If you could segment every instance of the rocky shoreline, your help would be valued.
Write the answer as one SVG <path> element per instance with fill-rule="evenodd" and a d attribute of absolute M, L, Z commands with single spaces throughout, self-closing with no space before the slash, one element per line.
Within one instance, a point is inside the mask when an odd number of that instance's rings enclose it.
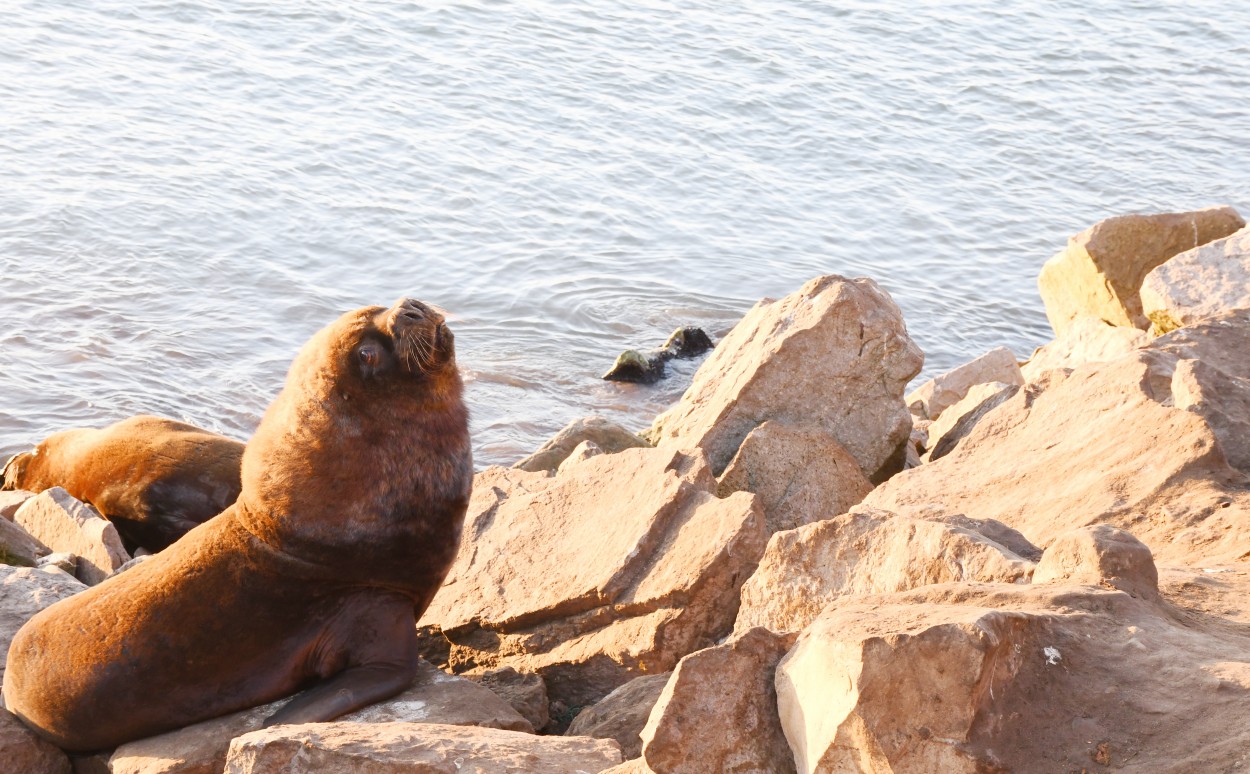
<path fill-rule="evenodd" d="M 12 771 L 211 772 L 757 772 L 1232 771 L 1250 764 L 1250 297 L 1250 230 L 1231 207 L 1111 218 L 1078 235 L 1041 270 L 1039 285 L 1056 338 L 1021 365 L 1007 349 L 993 350 L 904 394 L 923 361 L 893 300 L 871 280 L 820 276 L 784 299 L 761 301 L 711 352 L 681 400 L 639 435 L 594 417 L 578 421 L 513 468 L 491 467 L 477 474 L 458 559 L 417 627 L 427 664 L 407 692 L 332 723 L 259 728 L 273 704 L 87 756 L 68 757 L 0 710 L 0 760 Z M 110 524 L 59 489 L 40 493 L 0 492 L 0 655 L 22 623 L 40 609 L 121 571 L 130 560 Z"/>

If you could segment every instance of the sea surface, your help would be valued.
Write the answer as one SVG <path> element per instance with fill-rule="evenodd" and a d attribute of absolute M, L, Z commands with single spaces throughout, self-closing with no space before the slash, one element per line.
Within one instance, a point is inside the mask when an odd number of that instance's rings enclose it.
<path fill-rule="evenodd" d="M 348 309 L 414 295 L 449 311 L 467 381 L 477 465 L 514 462 L 571 419 L 596 412 L 639 430 L 682 393 L 698 363 L 678 363 L 658 386 L 619 385 L 598 378 L 622 349 L 658 346 L 678 325 L 697 324 L 719 339 L 759 297 L 785 295 L 821 273 L 872 277 L 893 295 L 926 357 L 925 378 L 1003 344 L 1022 358 L 1052 337 L 1035 287 L 1039 267 L 1071 235 L 1108 216 L 1229 204 L 1250 216 L 1250 7 L 1249 3 L 1086 0 L 880 3 L 832 0 L 565 2 L 0 0 L 0 455 L 13 454 L 59 428 L 106 424 L 136 413 L 162 413 L 246 440 L 281 384 L 292 356 L 314 331 Z"/>

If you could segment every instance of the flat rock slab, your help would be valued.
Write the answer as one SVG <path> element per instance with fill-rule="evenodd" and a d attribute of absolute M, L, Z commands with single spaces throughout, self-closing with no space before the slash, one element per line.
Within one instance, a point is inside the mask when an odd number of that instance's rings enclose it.
<path fill-rule="evenodd" d="M 1244 228 L 1230 236 L 1179 254 L 1153 270 L 1146 277 L 1140 291 L 1145 315 L 1149 318 L 1156 333 L 1166 333 L 1183 326 L 1192 325 L 1200 320 L 1231 310 L 1250 308 L 1250 228 Z"/>
<path fill-rule="evenodd" d="M 413 685 L 401 694 L 339 718 L 337 722 L 371 724 L 410 723 L 488 727 L 532 733 L 533 727 L 502 699 L 486 688 L 464 678 L 447 674 L 422 660 Z M 231 740 L 260 728 L 264 720 L 284 705 L 289 699 L 279 701 L 120 746 L 109 759 L 110 774 L 217 774 L 223 770 Z"/>
<path fill-rule="evenodd" d="M 620 752 L 614 741 L 578 737 L 540 736 L 500 730 L 431 724 L 393 723 L 379 724 L 323 723 L 272 727 L 244 735 L 232 742 L 225 770 L 226 774 L 275 774 L 296 771 L 314 771 L 320 774 L 396 773 L 411 774 L 515 774 L 519 772 L 545 772 L 552 774 L 598 772 L 622 762 Z"/>
<path fill-rule="evenodd" d="M 611 454 L 630 448 L 646 447 L 650 445 L 638 435 L 615 423 L 598 416 L 589 416 L 574 421 L 562 429 L 535 452 L 514 464 L 514 468 L 530 472 L 555 471 L 582 443 L 591 443 L 604 453 Z"/>
<path fill-rule="evenodd" d="M 1024 381 L 1019 365 L 1014 354 L 1006 347 L 999 347 L 927 381 L 906 397 L 907 405 L 912 412 L 933 421 L 944 415 L 946 409 L 963 400 L 971 389 L 978 385 L 995 382 L 1020 386 Z"/>
<path fill-rule="evenodd" d="M 902 399 L 906 384 L 921 369 L 923 355 L 907 334 L 901 313 L 891 298 L 874 281 L 829 275 L 811 280 L 794 293 L 780 300 L 765 300 L 756 305 L 720 343 L 698 371 L 678 404 L 658 417 L 645 436 L 659 447 L 705 449 L 716 475 L 724 471 L 749 433 L 767 420 L 780 421 L 793 426 L 811 425 L 829 432 L 857 460 L 865 476 L 876 481 L 902 468 L 901 450 L 910 433 L 911 420 Z"/>
<path fill-rule="evenodd" d="M 1143 311 L 1140 293 L 1143 281 L 1149 272 L 1177 254 L 1230 235 L 1245 226 L 1245 220 L 1231 207 L 1213 207 L 1190 212 L 1119 216 L 1107 219 L 1070 238 L 1066 248 L 1046 262 L 1039 276 L 1038 285 L 1052 329 L 1062 337 L 1073 318 L 1092 316 L 1116 325 L 1146 329 L 1149 323 Z"/>
<path fill-rule="evenodd" d="M 14 522 L 24 528 L 33 538 L 57 552 L 67 552 L 78 556 L 77 577 L 89 585 L 95 585 L 106 578 L 131 558 L 124 546 L 113 524 L 106 520 L 91 506 L 81 502 L 58 486 L 43 492 L 25 502 L 14 515 Z"/>
<path fill-rule="evenodd" d="M 751 493 L 737 493 L 722 500 L 713 495 L 716 485 L 703 454 L 668 449 L 631 449 L 585 460 L 558 476 L 490 468 L 477 476 L 459 553 L 447 580 L 420 622 L 426 641 L 442 639 L 450 643 L 448 662 L 453 671 L 476 671 L 505 666 L 542 675 L 552 699 L 571 707 L 591 704 L 634 675 L 670 670 L 680 657 L 728 633 L 737 604 L 738 588 L 757 563 L 765 542 L 764 519 Z"/>

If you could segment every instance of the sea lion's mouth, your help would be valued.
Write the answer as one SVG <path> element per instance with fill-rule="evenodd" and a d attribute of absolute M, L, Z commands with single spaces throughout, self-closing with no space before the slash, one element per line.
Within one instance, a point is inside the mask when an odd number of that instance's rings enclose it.
<path fill-rule="evenodd" d="M 406 369 L 413 373 L 430 373 L 446 363 L 453 354 L 452 335 L 445 325 L 443 315 L 437 310 L 415 299 L 401 299 L 392 306 L 386 316 L 395 348 L 396 355 Z"/>

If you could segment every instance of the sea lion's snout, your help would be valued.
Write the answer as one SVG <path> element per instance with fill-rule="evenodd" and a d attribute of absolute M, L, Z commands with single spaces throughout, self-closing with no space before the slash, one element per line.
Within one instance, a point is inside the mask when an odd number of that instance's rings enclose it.
<path fill-rule="evenodd" d="M 416 299 L 407 298 L 397 301 L 388 312 L 387 318 L 396 349 L 404 363 L 414 372 L 428 373 L 443 365 L 454 356 L 453 336 L 445 324 L 443 314 L 434 308 Z"/>

